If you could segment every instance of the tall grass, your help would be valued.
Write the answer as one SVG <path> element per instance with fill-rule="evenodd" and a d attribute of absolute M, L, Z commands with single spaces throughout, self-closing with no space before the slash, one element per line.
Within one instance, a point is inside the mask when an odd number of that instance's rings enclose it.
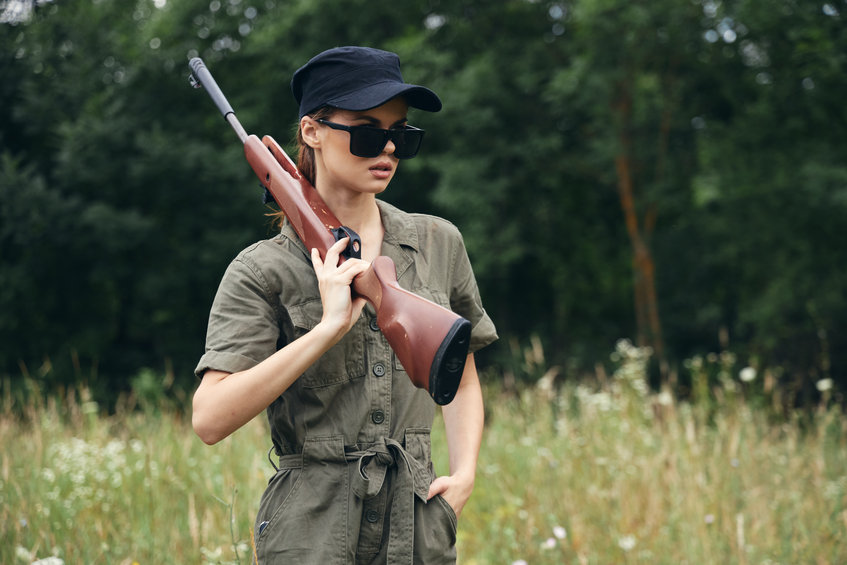
<path fill-rule="evenodd" d="M 459 551 L 461 564 L 513 563 L 847 563 L 847 426 L 840 410 L 823 405 L 811 414 L 777 420 L 761 401 L 752 402 L 737 377 L 712 391 L 704 384 L 697 402 L 681 403 L 668 391 L 652 395 L 644 384 L 644 352 L 625 344 L 616 351 L 621 367 L 601 385 L 559 383 L 551 369 L 535 385 L 506 390 L 494 385 L 486 385 L 487 424 L 475 491 L 460 520 Z M 21 564 L 53 556 L 65 563 L 250 563 L 250 532 L 261 494 L 272 470 L 265 456 L 269 446 L 266 422 L 260 417 L 214 448 L 203 445 L 193 434 L 188 419 L 176 411 L 118 409 L 118 414 L 105 417 L 81 390 L 79 394 L 16 408 L 8 392 L 0 425 L 0 563 Z M 447 459 L 442 427 L 434 431 L 436 469 L 444 473 Z"/>

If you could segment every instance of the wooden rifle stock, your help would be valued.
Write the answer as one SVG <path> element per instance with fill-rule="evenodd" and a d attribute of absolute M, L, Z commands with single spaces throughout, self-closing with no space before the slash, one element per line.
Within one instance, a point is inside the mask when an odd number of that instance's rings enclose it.
<path fill-rule="evenodd" d="M 446 405 L 454 398 L 462 376 L 470 342 L 471 325 L 469 321 L 453 312 L 400 287 L 393 261 L 384 255 L 375 259 L 368 270 L 357 277 L 351 285 L 353 292 L 369 301 L 377 312 L 377 323 L 415 386 L 427 390 L 437 404 Z M 316 248 L 324 259 L 328 248 L 344 235 L 335 236 L 332 231 L 342 227 L 338 219 L 333 215 L 309 181 L 301 174 L 294 163 L 273 138 L 246 134 L 210 73 L 198 57 L 190 61 L 192 85 L 204 87 L 244 144 L 245 155 L 251 167 L 287 218 L 307 249 Z"/>

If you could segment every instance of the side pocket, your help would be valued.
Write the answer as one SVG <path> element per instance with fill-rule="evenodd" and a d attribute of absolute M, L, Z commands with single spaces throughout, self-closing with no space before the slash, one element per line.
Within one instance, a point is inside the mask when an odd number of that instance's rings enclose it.
<path fill-rule="evenodd" d="M 430 565 L 456 565 L 456 554 L 457 524 L 455 512 L 439 494 L 426 502 L 415 499 L 414 550 L 415 563 L 426 563 Z"/>
<path fill-rule="evenodd" d="M 458 517 L 454 510 L 446 500 L 439 494 L 432 498 L 438 502 L 445 514 L 451 535 L 451 545 L 456 543 Z"/>
<path fill-rule="evenodd" d="M 297 488 L 302 470 L 298 468 L 287 468 L 279 471 L 271 478 L 267 487 L 261 498 L 254 531 L 256 546 L 258 552 L 284 509 Z"/>
<path fill-rule="evenodd" d="M 261 565 L 273 565 L 293 563 L 312 564 L 317 563 L 326 564 L 343 562 L 346 549 L 344 541 L 348 514 L 347 509 L 348 493 L 347 466 L 343 445 L 343 436 L 306 439 L 301 456 L 290 456 L 292 465 L 287 465 L 281 460 L 282 469 L 271 482 L 260 504 L 260 509 L 256 522 L 256 557 Z"/>

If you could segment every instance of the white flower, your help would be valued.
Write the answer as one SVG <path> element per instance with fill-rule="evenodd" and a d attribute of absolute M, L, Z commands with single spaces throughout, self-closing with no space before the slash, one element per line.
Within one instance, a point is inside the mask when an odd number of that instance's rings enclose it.
<path fill-rule="evenodd" d="M 555 526 L 553 529 L 553 533 L 555 537 L 556 538 L 560 540 L 565 539 L 567 536 L 567 532 L 565 528 L 561 526 Z"/>
<path fill-rule="evenodd" d="M 64 565 L 64 561 L 58 557 L 53 556 L 42 559 L 33 562 L 32 565 Z"/>
<path fill-rule="evenodd" d="M 816 388 L 821 392 L 826 392 L 832 389 L 833 385 L 833 380 L 830 378 L 820 379 L 816 384 Z"/>
<path fill-rule="evenodd" d="M 527 562 L 527 561 L 520 559 L 519 560 L 513 561 L 511 565 L 528 565 Z"/>
<path fill-rule="evenodd" d="M 740 370 L 739 376 L 742 382 L 749 382 L 753 381 L 756 377 L 757 373 L 755 368 L 747 366 Z"/>
<path fill-rule="evenodd" d="M 551 537 L 547 539 L 543 544 L 542 542 L 542 548 L 545 549 L 551 549 L 555 548 L 556 544 L 556 539 Z"/>
<path fill-rule="evenodd" d="M 618 539 L 618 544 L 621 549 L 628 552 L 633 549 L 636 545 L 637 541 L 635 537 L 631 535 L 627 535 Z"/>
<path fill-rule="evenodd" d="M 713 514 L 706 514 L 704 518 L 704 522 L 707 524 L 711 524 L 715 522 L 715 518 Z"/>

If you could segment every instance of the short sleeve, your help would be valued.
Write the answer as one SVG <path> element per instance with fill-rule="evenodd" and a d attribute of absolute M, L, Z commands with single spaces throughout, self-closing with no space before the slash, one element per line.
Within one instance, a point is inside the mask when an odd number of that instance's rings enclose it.
<path fill-rule="evenodd" d="M 207 330 L 205 351 L 194 372 L 199 378 L 208 368 L 232 373 L 249 369 L 273 354 L 277 349 L 280 332 L 278 299 L 270 292 L 267 282 L 258 268 L 242 254 L 229 265 L 221 281 L 211 309 Z"/>
<path fill-rule="evenodd" d="M 457 229 L 457 242 L 453 247 L 452 272 L 450 294 L 451 309 L 469 320 L 472 326 L 471 339 L 469 350 L 472 353 L 479 350 L 497 340 L 498 336 L 494 324 L 483 307 L 478 287 L 464 243 Z"/>

